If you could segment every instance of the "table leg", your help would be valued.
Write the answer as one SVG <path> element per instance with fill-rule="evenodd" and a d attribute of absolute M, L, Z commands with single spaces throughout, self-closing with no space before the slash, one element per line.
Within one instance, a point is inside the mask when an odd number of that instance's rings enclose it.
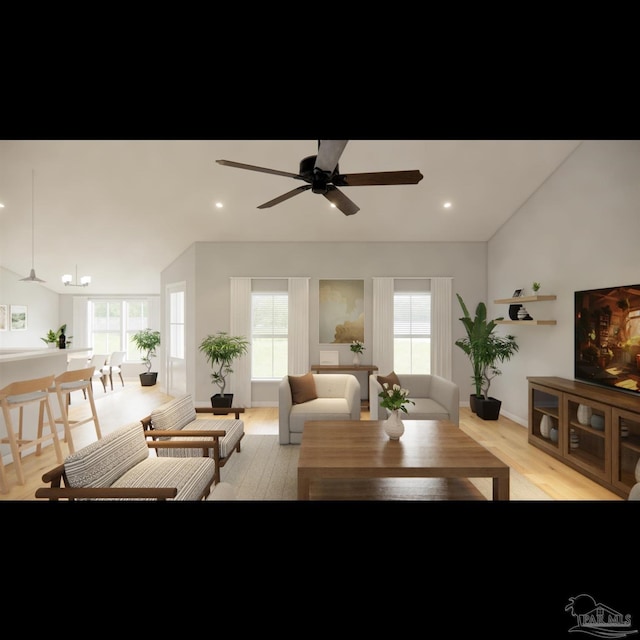
<path fill-rule="evenodd" d="M 510 499 L 510 495 L 509 474 L 507 469 L 507 474 L 501 477 L 499 476 L 493 477 L 493 495 L 492 493 L 493 500 L 504 500 L 508 501 Z"/>
<path fill-rule="evenodd" d="M 298 500 L 309 500 L 310 478 L 298 470 Z"/>

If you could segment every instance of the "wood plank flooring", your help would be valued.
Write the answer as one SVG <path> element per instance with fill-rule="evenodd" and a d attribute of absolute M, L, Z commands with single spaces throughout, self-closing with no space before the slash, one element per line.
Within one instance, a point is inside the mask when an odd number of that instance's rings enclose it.
<path fill-rule="evenodd" d="M 527 429 L 503 416 L 497 421 L 483 421 L 467 408 L 460 408 L 460 426 L 463 430 L 553 499 L 577 501 L 589 500 L 606 501 L 621 501 L 620 497 L 527 443 Z M 124 387 L 114 384 L 114 390 L 108 389 L 106 393 L 97 385 L 93 392 L 103 435 L 129 422 L 135 421 L 149 414 L 152 409 L 169 399 L 159 386 L 141 387 L 137 378 L 125 380 Z M 57 464 L 52 447 L 46 447 L 41 455 L 29 454 L 23 457 L 23 466 L 26 478 L 25 486 L 17 485 L 13 464 L 6 465 L 9 492 L 0 496 L 0 500 L 19 501 L 34 500 L 35 490 L 42 485 L 41 475 Z M 243 416 L 246 434 L 273 435 L 278 433 L 278 407 L 254 407 L 246 410 Z M 94 426 L 91 422 L 73 429 L 72 434 L 76 450 L 96 439 Z M 88 401 L 78 392 L 72 395 L 70 418 L 80 420 L 90 415 Z M 523 482 L 521 490 L 517 485 L 511 488 L 511 500 L 535 500 L 538 494 L 526 495 L 526 486 Z M 51 397 L 55 416 L 59 415 L 56 397 Z M 62 443 L 63 454 L 68 455 L 67 445 Z M 369 419 L 369 412 L 363 412 L 362 419 Z"/>

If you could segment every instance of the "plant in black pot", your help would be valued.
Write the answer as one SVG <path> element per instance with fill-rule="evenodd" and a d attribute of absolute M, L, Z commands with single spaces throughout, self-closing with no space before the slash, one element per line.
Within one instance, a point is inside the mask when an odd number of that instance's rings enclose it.
<path fill-rule="evenodd" d="M 472 410 L 485 420 L 496 420 L 499 416 L 501 401 L 489 396 L 489 391 L 491 380 L 501 373 L 497 365 L 510 359 L 519 350 L 514 335 L 499 336 L 495 334 L 496 323 L 501 317 L 488 321 L 485 302 L 479 302 L 475 311 L 475 317 L 472 318 L 461 296 L 456 294 L 464 315 L 461 319 L 467 333 L 467 337 L 458 340 L 454 343 L 467 354 L 471 362 L 473 372 L 472 377 L 475 393 L 470 395 L 470 405 Z"/>
<path fill-rule="evenodd" d="M 131 339 L 135 345 L 143 354 L 142 361 L 147 366 L 147 371 L 140 374 L 140 381 L 142 386 L 152 386 L 156 384 L 157 380 L 157 372 L 151 372 L 151 358 L 156 356 L 156 350 L 160 345 L 160 332 L 148 328 L 139 331 L 132 336 Z"/>
<path fill-rule="evenodd" d="M 225 393 L 227 375 L 233 373 L 232 364 L 234 360 L 246 354 L 250 343 L 242 336 L 231 336 L 222 331 L 217 333 L 206 336 L 199 345 L 199 350 L 205 354 L 207 361 L 214 370 L 211 375 L 212 382 L 218 386 L 220 392 L 211 396 L 212 407 L 232 407 L 233 394 Z"/>

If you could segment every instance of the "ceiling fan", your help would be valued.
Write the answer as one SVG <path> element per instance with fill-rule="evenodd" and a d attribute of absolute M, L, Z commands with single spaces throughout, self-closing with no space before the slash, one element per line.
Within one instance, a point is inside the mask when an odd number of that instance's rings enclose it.
<path fill-rule="evenodd" d="M 293 178 L 308 183 L 256 207 L 262 209 L 271 207 L 310 189 L 314 193 L 322 195 L 347 216 L 352 215 L 359 211 L 359 207 L 337 187 L 388 185 L 417 184 L 424 176 L 417 170 L 340 174 L 338 162 L 349 140 L 318 140 L 318 151 L 316 155 L 306 157 L 301 160 L 298 174 L 225 160 L 217 160 L 216 162 L 223 165 Z"/>

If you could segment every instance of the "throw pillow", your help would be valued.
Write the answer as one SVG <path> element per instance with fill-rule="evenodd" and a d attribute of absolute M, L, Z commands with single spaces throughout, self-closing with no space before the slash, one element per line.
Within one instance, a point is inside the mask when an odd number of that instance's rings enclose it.
<path fill-rule="evenodd" d="M 318 398 L 313 374 L 310 372 L 301 376 L 289 376 L 289 383 L 291 388 L 293 404 L 299 404 Z"/>
<path fill-rule="evenodd" d="M 383 383 L 388 383 L 390 389 L 392 389 L 395 384 L 401 386 L 397 374 L 393 371 L 386 376 L 377 376 L 377 379 L 381 386 L 385 384 Z"/>

